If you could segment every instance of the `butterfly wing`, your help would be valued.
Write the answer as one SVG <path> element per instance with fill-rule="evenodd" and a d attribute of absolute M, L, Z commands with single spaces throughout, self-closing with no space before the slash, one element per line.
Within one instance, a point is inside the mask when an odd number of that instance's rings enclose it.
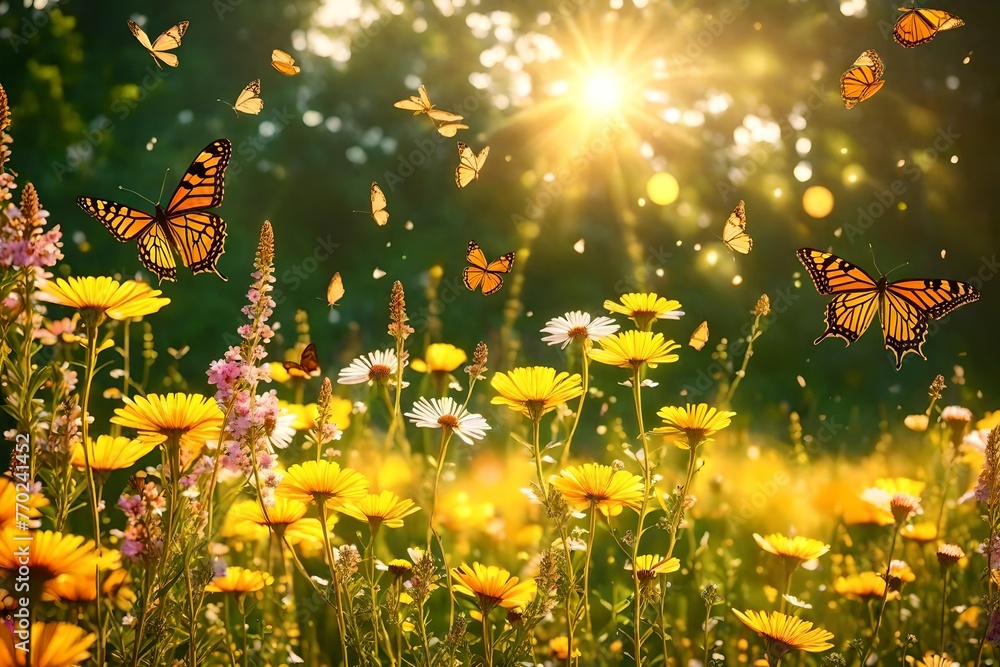
<path fill-rule="evenodd" d="M 145 40 L 140 39 L 133 28 L 133 32 L 139 40 L 150 52 L 157 64 L 161 61 L 168 66 L 177 67 L 179 62 L 177 56 L 167 52 L 180 46 L 182 38 L 188 28 L 189 22 L 183 21 L 176 24 L 163 33 L 150 45 L 147 35 L 141 33 Z M 130 30 L 134 24 L 130 22 Z"/>
<path fill-rule="evenodd" d="M 372 216 L 379 226 L 384 226 L 388 221 L 389 215 L 386 209 L 387 205 L 387 201 L 383 192 L 376 182 L 373 182 L 371 188 L 371 202 Z"/>
<path fill-rule="evenodd" d="M 949 280 L 916 280 L 910 279 L 887 284 L 881 306 L 880 315 L 885 345 L 894 352 L 898 370 L 905 355 L 912 352 L 924 358 L 922 347 L 926 339 L 929 319 L 938 319 L 964 304 L 978 300 L 981 294 L 973 287 L 965 283 Z"/>
<path fill-rule="evenodd" d="M 435 121 L 446 123 L 454 123 L 463 120 L 463 116 L 446 111 L 434 108 L 427 110 L 427 114 Z"/>
<path fill-rule="evenodd" d="M 193 273 L 212 272 L 224 280 L 228 279 L 217 270 L 216 263 L 223 253 L 226 236 L 226 224 L 221 217 L 206 211 L 192 211 L 181 215 L 168 216 L 167 220 L 173 243 L 181 258 L 184 265 L 191 269 Z"/>
<path fill-rule="evenodd" d="M 752 248 L 752 238 L 745 232 L 746 224 L 746 217 L 744 200 L 740 200 L 732 213 L 727 220 L 724 227 L 722 240 L 731 250 L 745 254 L 749 253 Z"/>
<path fill-rule="evenodd" d="M 896 22 L 893 32 L 893 38 L 897 43 L 906 48 L 912 48 L 930 41 L 941 31 L 953 29 L 964 25 L 964 21 L 958 17 L 943 10 L 939 10 L 909 7 L 911 8 L 900 8 L 904 13 Z"/>
<path fill-rule="evenodd" d="M 826 307 L 826 320 L 827 328 L 822 335 L 815 340 L 816 345 L 830 335 L 842 338 L 849 344 L 857 340 L 869 326 L 879 305 L 879 292 L 877 284 L 865 270 L 833 254 L 813 249 L 804 248 L 797 251 L 797 256 L 808 272 L 818 292 L 824 295 L 836 295 Z"/>
<path fill-rule="evenodd" d="M 294 58 L 289 54 L 279 49 L 272 50 L 272 67 L 279 72 L 287 76 L 293 76 L 300 72 L 300 67 L 296 66 Z"/>
<path fill-rule="evenodd" d="M 476 177 L 478 178 L 479 173 L 484 165 L 487 158 L 490 150 L 490 146 L 485 146 L 476 157 Z"/>
<path fill-rule="evenodd" d="M 235 111 L 255 115 L 259 114 L 263 108 L 263 101 L 260 97 L 261 87 L 259 79 L 255 79 L 249 83 L 239 95 L 234 106 Z"/>
<path fill-rule="evenodd" d="M 491 262 L 487 262 L 485 255 L 479 245 L 474 241 L 469 241 L 466 258 L 470 265 L 463 270 L 463 281 L 466 287 L 473 291 L 481 287 L 483 294 L 487 296 L 493 294 L 501 288 L 503 283 L 502 274 L 509 272 L 512 268 L 516 253 L 508 253 Z"/>
<path fill-rule="evenodd" d="M 425 86 L 422 83 L 418 88 L 419 100 L 425 111 L 430 110 L 433 106 L 430 100 Z"/>
<path fill-rule="evenodd" d="M 299 362 L 286 361 L 282 363 L 283 367 L 288 371 L 290 376 L 304 379 L 306 378 L 318 376 L 321 371 L 315 344 L 309 343 L 303 351 Z"/>
<path fill-rule="evenodd" d="M 221 139 L 213 142 L 203 149 L 190 165 L 175 191 L 166 209 L 168 216 L 193 210 L 216 208 L 222 204 L 224 192 L 224 176 L 232 151 L 231 142 L 227 139 Z"/>
<path fill-rule="evenodd" d="M 159 281 L 176 279 L 176 263 L 173 255 L 171 239 L 167 236 L 160 224 L 154 224 L 147 227 L 137 238 L 137 246 L 140 259 L 144 266 L 158 277 Z"/>
<path fill-rule="evenodd" d="M 434 124 L 436 129 L 442 136 L 449 138 L 454 137 L 459 130 L 469 129 L 469 126 L 456 122 L 443 122 Z"/>
<path fill-rule="evenodd" d="M 131 32 L 144 48 L 152 52 L 153 47 L 146 33 L 132 20 L 127 20 L 128 26 Z"/>
<path fill-rule="evenodd" d="M 327 288 L 326 296 L 329 307 L 335 307 L 339 305 L 338 302 L 345 295 L 345 290 L 341 274 L 338 272 L 333 275 L 330 281 Z"/>
<path fill-rule="evenodd" d="M 118 241 L 126 241 L 134 239 L 154 223 L 154 217 L 146 212 L 106 200 L 87 197 L 78 197 L 77 202 L 82 209 L 102 223 Z"/>
<path fill-rule="evenodd" d="M 515 257 L 515 253 L 511 252 L 503 255 L 488 264 L 486 268 L 487 272 L 492 273 L 509 273 L 512 269 L 513 264 Z"/>
<path fill-rule="evenodd" d="M 478 156 L 474 152 L 469 146 L 461 142 L 458 142 L 458 148 L 460 160 L 455 173 L 456 183 L 459 188 L 464 187 L 469 184 L 472 180 L 478 179 L 480 171 L 489 153 L 489 146 L 485 147 Z"/>
<path fill-rule="evenodd" d="M 845 107 L 849 109 L 874 95 L 885 83 L 881 79 L 884 69 L 882 62 L 875 50 L 867 50 L 855 62 L 853 66 L 842 75 L 840 82 L 841 95 L 845 103 Z"/>
<path fill-rule="evenodd" d="M 689 341 L 689 346 L 699 351 L 702 350 L 709 340 L 709 330 L 707 321 L 703 321 L 692 334 Z"/>

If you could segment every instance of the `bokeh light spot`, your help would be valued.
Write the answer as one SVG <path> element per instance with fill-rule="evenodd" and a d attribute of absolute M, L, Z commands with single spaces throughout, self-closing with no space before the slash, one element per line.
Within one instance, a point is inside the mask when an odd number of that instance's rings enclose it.
<path fill-rule="evenodd" d="M 823 186 L 816 185 L 810 187 L 804 192 L 802 200 L 803 208 L 807 214 L 814 218 L 823 218 L 827 216 L 832 212 L 834 204 L 834 197 L 831 191 Z"/>
<path fill-rule="evenodd" d="M 647 193 L 650 201 L 661 206 L 666 206 L 676 201 L 679 195 L 679 184 L 676 178 L 672 174 L 665 172 L 660 172 L 653 175 L 649 180 L 647 184 Z"/>

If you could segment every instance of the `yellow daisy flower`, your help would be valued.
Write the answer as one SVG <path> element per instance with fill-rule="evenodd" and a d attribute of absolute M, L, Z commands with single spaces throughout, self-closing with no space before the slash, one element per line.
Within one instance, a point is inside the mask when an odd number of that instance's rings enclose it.
<path fill-rule="evenodd" d="M 408 499 L 400 499 L 395 493 L 385 490 L 378 494 L 369 494 L 357 500 L 351 501 L 339 508 L 339 512 L 368 523 L 373 532 L 383 525 L 389 528 L 398 528 L 404 525 L 403 518 L 422 509 Z"/>
<path fill-rule="evenodd" d="M 745 612 L 733 609 L 737 617 L 748 627 L 765 640 L 768 655 L 774 662 L 790 651 L 822 652 L 834 646 L 828 642 L 833 638 L 833 634 L 820 628 L 813 628 L 813 624 L 796 617 L 776 612 L 767 613 L 762 611 L 758 612 L 749 610 Z"/>
<path fill-rule="evenodd" d="M 610 312 L 626 315 L 634 321 L 638 329 L 645 331 L 649 331 L 654 320 L 659 319 L 677 320 L 685 313 L 680 310 L 681 304 L 675 300 L 669 300 L 654 293 L 630 293 L 622 295 L 618 303 L 607 299 L 604 303 L 604 308 Z"/>
<path fill-rule="evenodd" d="M 316 403 L 302 405 L 279 400 L 279 407 L 289 413 L 295 415 L 296 419 L 291 426 L 297 431 L 309 431 L 315 427 L 318 416 L 318 407 Z M 339 429 L 344 430 L 350 425 L 353 408 L 353 403 L 349 400 L 334 396 L 330 398 L 331 413 L 329 423 L 335 423 Z"/>
<path fill-rule="evenodd" d="M 91 467 L 94 471 L 105 473 L 130 467 L 156 447 L 156 443 L 148 440 L 134 439 L 101 435 L 95 441 L 91 440 L 88 448 Z M 74 467 L 85 469 L 85 460 L 83 446 L 78 443 L 74 449 L 71 462 Z"/>
<path fill-rule="evenodd" d="M 675 443 L 679 448 L 686 449 L 711 441 L 711 436 L 730 425 L 731 418 L 737 414 L 734 412 L 718 410 L 703 403 L 697 405 L 687 404 L 684 408 L 672 406 L 663 407 L 656 413 L 666 425 L 653 429 L 652 433 L 666 436 L 670 438 L 676 438 Z"/>
<path fill-rule="evenodd" d="M 246 501 L 235 504 L 230 511 L 228 517 L 233 523 L 234 527 L 238 527 L 242 523 L 249 523 L 266 528 L 272 529 L 280 535 L 290 526 L 303 519 L 307 511 L 307 505 L 299 500 L 276 495 L 273 505 L 268 506 L 265 513 L 257 500 Z"/>
<path fill-rule="evenodd" d="M 915 414 L 913 415 L 907 415 L 904 419 L 904 425 L 909 429 L 918 432 L 923 432 L 927 430 L 929 423 L 929 417 L 925 414 Z"/>
<path fill-rule="evenodd" d="M 89 649 L 96 640 L 96 635 L 70 623 L 36 621 L 30 629 L 30 639 L 32 662 L 33 667 L 74 667 L 82 663 L 91 656 Z M 26 663 L 26 653 L 21 647 L 22 638 L 15 636 L 7 624 L 0 625 L 0 665 L 12 667 L 23 667 Z"/>
<path fill-rule="evenodd" d="M 939 654 L 932 651 L 927 651 L 921 659 L 916 661 L 915 667 L 959 667 L 960 663 L 952 658 L 947 653 Z"/>
<path fill-rule="evenodd" d="M 570 375 L 565 372 L 557 373 L 553 368 L 536 366 L 516 368 L 507 373 L 498 372 L 492 378 L 491 385 L 499 395 L 492 398 L 491 404 L 502 405 L 520 412 L 534 421 L 540 420 L 543 415 L 553 410 L 560 405 L 582 394 L 581 377 L 577 374 Z"/>
<path fill-rule="evenodd" d="M 450 344 L 436 343 L 428 346 L 425 352 L 425 359 L 413 359 L 410 368 L 421 373 L 451 373 L 465 363 L 468 357 L 464 351 Z"/>
<path fill-rule="evenodd" d="M 880 574 L 872 571 L 866 571 L 856 575 L 838 577 L 834 583 L 834 589 L 839 595 L 864 601 L 872 599 L 881 599 L 885 593 L 885 582 Z M 890 599 L 898 597 L 898 593 L 890 593 Z"/>
<path fill-rule="evenodd" d="M 103 564 L 97 553 L 94 541 L 80 536 L 51 531 L 37 531 L 32 533 L 30 568 L 29 579 L 41 588 L 62 575 L 83 576 L 92 575 L 99 566 L 111 564 L 111 560 Z M 7 530 L 0 537 L 0 569 L 9 573 L 17 573 L 22 565 L 19 550 L 25 543 L 16 538 L 23 534 L 19 531 Z"/>
<path fill-rule="evenodd" d="M 30 527 L 34 528 L 37 520 L 41 515 L 40 508 L 49 504 L 49 500 L 41 493 L 31 493 L 26 503 L 20 503 L 20 508 L 17 500 L 18 492 L 17 485 L 10 477 L 0 475 L 0 533 L 6 530 L 15 528 L 18 520 L 27 517 Z"/>
<path fill-rule="evenodd" d="M 218 439 L 224 416 L 215 401 L 200 394 L 169 393 L 165 395 L 152 394 L 123 399 L 125 406 L 116 410 L 110 421 L 123 427 L 138 430 L 138 439 L 156 446 L 176 437 L 182 452 L 182 465 L 201 453 L 207 440 Z"/>
<path fill-rule="evenodd" d="M 618 516 L 626 506 L 636 511 L 640 508 L 644 495 L 644 484 L 641 477 L 623 470 L 614 471 L 611 466 L 589 463 L 581 466 L 572 466 L 563 470 L 561 474 L 550 479 L 550 484 L 560 491 L 570 506 L 577 511 L 595 508 L 605 516 Z"/>
<path fill-rule="evenodd" d="M 904 525 L 899 534 L 905 538 L 921 544 L 933 542 L 937 539 L 937 528 L 935 522 L 923 522 Z"/>
<path fill-rule="evenodd" d="M 562 661 L 566 661 L 569 657 L 569 642 L 568 637 L 563 635 L 555 637 L 549 640 L 548 645 L 550 652 L 555 659 Z M 573 649 L 573 658 L 580 657 L 582 654 L 579 649 Z"/>
<path fill-rule="evenodd" d="M 799 536 L 790 538 L 778 533 L 771 534 L 764 537 L 754 532 L 753 536 L 759 547 L 765 551 L 781 557 L 789 565 L 796 566 L 800 563 L 818 558 L 830 551 L 830 546 L 820 541 Z"/>
<path fill-rule="evenodd" d="M 629 571 L 635 571 L 640 581 L 645 582 L 651 581 L 659 575 L 675 572 L 680 569 L 680 562 L 678 558 L 663 559 L 658 555 L 642 555 L 637 557 L 635 563 L 627 563 L 625 569 Z"/>
<path fill-rule="evenodd" d="M 476 561 L 471 568 L 465 564 L 452 570 L 455 590 L 468 596 L 476 598 L 482 614 L 487 615 L 497 606 L 510 610 L 522 609 L 534 598 L 536 591 L 536 584 L 533 578 L 519 583 L 518 577 L 511 577 L 507 570 L 494 566 L 484 566 Z"/>
<path fill-rule="evenodd" d="M 672 340 L 665 340 L 661 333 L 654 334 L 648 331 L 638 331 L 630 330 L 605 337 L 599 341 L 600 348 L 591 350 L 590 357 L 593 361 L 609 365 L 636 370 L 646 365 L 654 369 L 658 364 L 676 362 L 680 357 L 672 352 L 681 347 Z"/>
<path fill-rule="evenodd" d="M 157 312 L 170 302 L 169 298 L 159 296 L 162 292 L 153 289 L 147 284 L 129 280 L 121 283 L 108 277 L 71 277 L 67 279 L 58 278 L 47 283 L 42 289 L 41 299 L 80 310 L 84 319 L 98 324 L 106 317 L 117 320 L 122 320 L 140 317 Z"/>
<path fill-rule="evenodd" d="M 387 563 L 388 571 L 395 577 L 401 577 L 411 572 L 412 572 L 413 566 L 410 561 L 403 559 L 393 559 Z"/>
<path fill-rule="evenodd" d="M 367 494 L 369 482 L 358 472 L 349 468 L 342 468 L 336 463 L 323 460 L 293 465 L 287 472 L 276 490 L 278 496 L 294 499 L 304 503 L 325 503 L 326 507 L 332 509 L 339 509 L 349 502 L 361 499 Z"/>
<path fill-rule="evenodd" d="M 216 577 L 206 585 L 204 590 L 209 593 L 234 593 L 239 595 L 261 590 L 274 582 L 273 576 L 265 572 L 251 570 L 240 567 L 231 566 L 227 568 L 225 574 Z"/>

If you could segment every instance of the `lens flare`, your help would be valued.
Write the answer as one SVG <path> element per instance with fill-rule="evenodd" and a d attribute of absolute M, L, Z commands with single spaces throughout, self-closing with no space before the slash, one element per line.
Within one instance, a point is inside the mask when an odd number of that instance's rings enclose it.
<path fill-rule="evenodd" d="M 594 113 L 605 114 L 617 109 L 621 103 L 622 91 L 622 82 L 617 73 L 610 69 L 599 69 L 593 71 L 587 76 L 583 86 L 583 98 L 589 110 Z"/>

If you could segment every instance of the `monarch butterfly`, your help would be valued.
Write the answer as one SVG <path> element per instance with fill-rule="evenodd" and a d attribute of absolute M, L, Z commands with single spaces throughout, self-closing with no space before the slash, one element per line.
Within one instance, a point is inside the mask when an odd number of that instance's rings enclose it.
<path fill-rule="evenodd" d="M 339 305 L 338 302 L 345 294 L 345 290 L 342 278 L 340 273 L 336 272 L 331 279 L 328 285 L 326 293 L 326 297 L 329 307 L 335 307 Z"/>
<path fill-rule="evenodd" d="M 905 13 L 899 17 L 894 27 L 893 36 L 895 41 L 903 47 L 912 48 L 930 41 L 941 31 L 949 30 L 963 26 L 965 22 L 958 17 L 943 10 L 916 8 L 911 6 L 910 8 L 901 7 L 897 10 Z"/>
<path fill-rule="evenodd" d="M 884 70 L 883 64 L 875 50 L 866 50 L 842 76 L 840 80 L 841 95 L 847 109 L 853 108 L 856 104 L 873 96 L 883 85 L 882 75 Z"/>
<path fill-rule="evenodd" d="M 745 254 L 749 253 L 753 244 L 752 239 L 745 231 L 747 221 L 744 201 L 740 200 L 727 220 L 724 227 L 722 239 L 725 244 L 730 250 Z"/>
<path fill-rule="evenodd" d="M 489 153 L 489 146 L 484 147 L 481 152 L 477 156 L 469 146 L 461 142 L 458 142 L 458 148 L 460 159 L 458 167 L 456 168 L 455 177 L 457 186 L 461 188 L 467 185 L 473 180 L 478 179 L 479 173 L 485 162 Z"/>
<path fill-rule="evenodd" d="M 235 105 L 230 105 L 222 100 L 218 100 L 231 107 L 239 115 L 240 112 L 255 115 L 259 114 L 263 108 L 263 101 L 260 97 L 261 88 L 260 79 L 255 79 L 248 84 L 239 95 L 236 101 Z"/>
<path fill-rule="evenodd" d="M 155 41 L 151 42 L 145 32 L 132 20 L 128 20 L 127 23 L 130 30 L 143 47 L 147 49 L 160 69 L 162 69 L 160 61 L 171 67 L 178 67 L 178 59 L 176 55 L 166 52 L 181 46 L 181 40 L 189 25 L 189 21 L 181 21 L 162 33 Z"/>
<path fill-rule="evenodd" d="M 222 218 L 205 210 L 219 207 L 223 201 L 225 171 L 232 152 L 231 142 L 225 138 L 211 143 L 198 154 L 182 178 L 165 209 L 156 202 L 154 215 L 107 200 L 79 196 L 77 203 L 85 211 L 97 219 L 120 241 L 136 240 L 140 259 L 145 267 L 157 275 L 160 280 L 176 280 L 175 252 L 184 264 L 195 274 L 210 271 L 227 280 L 216 268 L 217 261 L 224 252 L 226 225 Z"/>
<path fill-rule="evenodd" d="M 300 67 L 295 65 L 295 59 L 287 53 L 278 49 L 274 49 L 271 56 L 272 60 L 271 64 L 274 69 L 283 74 L 289 76 L 294 76 L 300 72 Z"/>
<path fill-rule="evenodd" d="M 980 294 L 974 287 L 958 281 L 939 279 L 924 280 L 914 279 L 888 282 L 884 275 L 877 281 L 862 269 L 833 254 L 814 249 L 805 248 L 797 250 L 797 257 L 808 271 L 819 294 L 835 295 L 826 308 L 826 331 L 815 340 L 816 344 L 831 335 L 844 339 L 848 345 L 855 342 L 865 331 L 878 311 L 886 348 L 893 351 L 898 371 L 906 354 L 912 352 L 924 358 L 922 347 L 926 337 L 929 319 L 938 319 L 962 305 L 979 299 Z"/>
<path fill-rule="evenodd" d="M 435 108 L 430 100 L 424 85 L 420 85 L 418 89 L 418 96 L 411 96 L 407 99 L 394 103 L 394 107 L 410 111 L 412 111 L 414 116 L 422 114 L 426 114 L 433 120 L 437 122 L 448 123 L 454 123 L 463 120 L 463 116 L 439 109 Z M 444 136 L 454 136 L 454 134 L 450 135 L 445 134 Z M 468 129 L 466 128 L 455 128 L 458 129 Z"/>
<path fill-rule="evenodd" d="M 315 344 L 310 343 L 303 349 L 299 362 L 289 361 L 282 362 L 282 365 L 291 377 L 304 379 L 318 376 L 321 371 Z"/>
<path fill-rule="evenodd" d="M 455 136 L 458 130 L 469 129 L 469 126 L 458 122 L 439 122 L 435 121 L 435 128 L 443 137 L 451 138 Z"/>
<path fill-rule="evenodd" d="M 483 294 L 487 296 L 497 292 L 501 287 L 503 283 L 502 275 L 511 271 L 515 257 L 515 253 L 511 252 L 501 256 L 492 262 L 488 262 L 481 248 L 473 239 L 468 244 L 466 259 L 470 265 L 463 270 L 463 282 L 468 289 L 473 291 L 481 287 Z"/>
<path fill-rule="evenodd" d="M 699 351 L 702 350 L 709 340 L 709 330 L 707 321 L 703 321 L 695 330 L 692 334 L 689 341 L 689 346 Z"/>

